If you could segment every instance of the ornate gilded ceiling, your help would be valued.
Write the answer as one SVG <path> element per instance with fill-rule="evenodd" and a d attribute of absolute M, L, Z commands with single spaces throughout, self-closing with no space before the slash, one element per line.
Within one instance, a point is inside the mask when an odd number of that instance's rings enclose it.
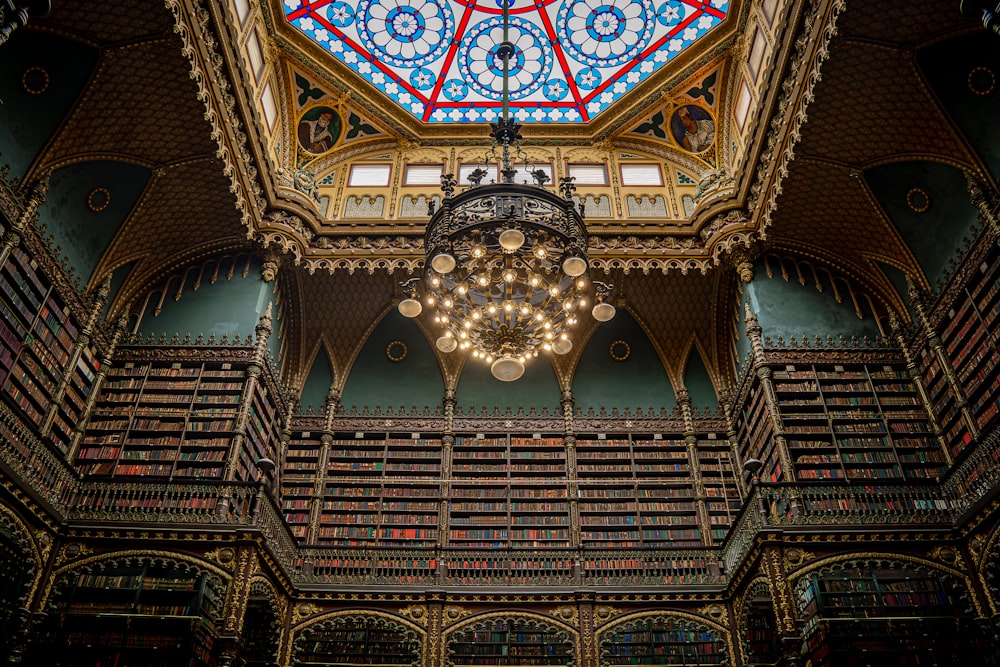
<path fill-rule="evenodd" d="M 976 29 L 947 2 L 875 0 L 848 6 L 841 0 L 704 3 L 682 0 L 687 16 L 729 14 L 686 49 L 600 105 L 592 122 L 561 123 L 551 114 L 526 130 L 526 149 L 560 175 L 578 164 L 603 165 L 606 183 L 582 186 L 595 270 L 618 285 L 620 302 L 648 334 L 674 383 L 682 381 L 688 349 L 697 348 L 718 387 L 734 377 L 732 346 L 739 280 L 735 268 L 766 250 L 802 259 L 848 280 L 886 311 L 904 307 L 880 262 L 924 280 L 915 259 L 873 196 L 862 173 L 873 166 L 911 160 L 943 161 L 989 182 L 985 169 L 920 72 L 915 54 L 922 47 Z M 321 344 L 331 349 L 338 374 L 351 364 L 363 339 L 398 297 L 397 282 L 420 264 L 427 203 L 440 193 L 434 185 L 407 185 L 407 168 L 424 163 L 458 171 L 485 148 L 485 125 L 432 118 L 448 101 L 443 83 L 462 75 L 458 61 L 435 81 L 420 113 L 399 107 L 400 96 L 332 54 L 296 16 L 333 21 L 338 3 L 167 0 L 166 7 L 135 1 L 55 4 L 55 10 L 26 28 L 68 37 L 97 49 L 98 66 L 25 177 L 27 183 L 67 164 L 114 159 L 150 169 L 150 180 L 88 280 L 93 287 L 118 266 L 132 265 L 111 310 L 119 313 L 176 272 L 215 254 L 249 248 L 276 261 L 289 307 L 289 376 L 301 381 Z M 641 51 L 608 51 L 604 59 L 632 58 L 604 68 L 602 78 L 655 57 L 669 29 L 659 18 L 672 1 L 648 4 L 656 23 L 635 34 Z M 455 35 L 436 57 L 461 60 L 454 42 L 474 35 L 473 15 L 487 5 L 451 3 Z M 521 7 L 541 34 L 522 29 L 540 43 L 560 33 L 559 2 Z M 590 56 L 567 47 L 561 63 L 556 49 L 550 71 L 575 82 Z M 299 130 L 327 109 L 338 122 L 327 143 L 306 142 Z M 677 123 L 684 111 L 713 127 L 695 145 Z M 660 182 L 627 182 L 623 165 L 654 165 Z M 359 54 L 368 30 L 372 48 L 389 49 L 388 37 L 355 23 Z M 359 164 L 387 177 L 373 185 L 352 185 L 352 170 Z M 522 100 L 548 110 L 559 108 L 545 93 L 549 77 Z M 422 93 L 411 80 L 421 68 L 399 64 L 395 75 Z M 374 1 L 354 6 L 354 17 L 377 14 Z M 572 98 L 582 119 L 594 98 Z M 490 93 L 470 88 L 468 101 L 485 102 Z M 408 54 L 397 38 L 397 60 Z"/>

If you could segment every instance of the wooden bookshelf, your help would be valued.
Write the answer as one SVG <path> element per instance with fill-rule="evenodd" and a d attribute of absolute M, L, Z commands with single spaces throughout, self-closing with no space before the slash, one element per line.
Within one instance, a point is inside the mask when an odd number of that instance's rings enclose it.
<path fill-rule="evenodd" d="M 297 431 L 288 444 L 282 469 L 281 498 L 283 512 L 296 537 L 306 541 L 309 537 L 313 504 L 319 503 L 315 529 L 315 544 L 327 546 L 434 546 L 437 542 L 437 526 L 440 502 L 441 442 L 439 438 L 424 438 L 416 434 L 336 434 L 326 450 L 318 432 Z M 326 460 L 320 460 L 325 450 Z"/>
<path fill-rule="evenodd" d="M 965 281 L 944 292 L 930 314 L 931 321 L 937 323 L 943 350 L 958 384 L 961 398 L 965 400 L 980 432 L 986 433 L 996 426 L 1000 417 L 1000 297 L 1000 252 L 995 243 L 989 243 L 985 250 L 974 254 L 976 264 L 970 270 L 956 273 Z M 926 344 L 917 351 L 923 379 L 953 457 L 960 455 L 974 440 L 961 416 L 958 401 L 946 378 L 945 370 Z"/>
<path fill-rule="evenodd" d="M 34 259 L 23 248 L 15 247 L 0 272 L 0 386 L 31 424 L 40 426 L 72 358 L 79 335 L 79 321 L 72 316 L 67 305 L 59 296 Z M 51 443 L 65 454 L 71 441 L 73 427 L 80 418 L 98 366 L 94 348 L 85 347 L 63 398 L 59 405 L 51 436 Z"/>
<path fill-rule="evenodd" d="M 577 664 L 574 643 L 566 632 L 536 619 L 512 617 L 484 620 L 462 629 L 446 639 L 446 665 L 451 667 L 504 666 L 515 667 Z"/>
<path fill-rule="evenodd" d="M 36 643 L 35 664 L 51 664 L 63 667 L 126 664 L 142 667 L 167 664 L 191 667 L 213 667 L 212 649 L 217 633 L 216 625 L 224 596 L 224 583 L 208 574 L 146 561 L 127 565 L 102 564 L 88 571 L 69 573 L 58 582 L 52 598 L 45 633 L 48 641 Z"/>
<path fill-rule="evenodd" d="M 747 593 L 740 624 L 742 648 L 746 665 L 754 667 L 771 667 L 779 663 L 779 634 L 776 615 L 771 596 L 766 583 L 758 581 L 751 586 Z"/>
<path fill-rule="evenodd" d="M 521 547 L 565 547 L 570 545 L 570 524 L 567 482 L 566 454 L 562 437 L 535 437 L 498 435 L 486 437 L 462 436 L 456 438 L 452 453 L 452 475 L 448 541 L 451 546 L 468 548 Z"/>
<path fill-rule="evenodd" d="M 299 667 L 318 666 L 328 667 L 353 666 L 388 667 L 417 667 L 421 664 L 423 651 L 420 639 L 412 629 L 384 618 L 358 614 L 332 619 L 309 627 L 295 639 L 293 649 L 293 664 Z"/>
<path fill-rule="evenodd" d="M 906 376 L 904 367 L 892 352 L 886 351 L 886 363 L 801 363 L 776 367 L 772 372 L 779 415 L 796 481 L 889 480 L 935 478 L 942 474 L 946 462 L 932 432 L 928 415 L 915 388 Z M 764 480 L 781 481 L 781 469 L 774 452 L 755 449 L 753 438 L 748 438 L 742 452 L 744 459 L 765 455 Z M 761 399 L 754 393 L 763 391 L 755 378 L 742 421 L 744 429 L 752 426 Z"/>
<path fill-rule="evenodd" d="M 664 616 L 638 618 L 599 635 L 601 665 L 710 665 L 729 664 L 726 643 L 719 632 L 697 621 L 680 617 Z"/>
<path fill-rule="evenodd" d="M 77 468 L 85 475 L 125 478 L 156 477 L 186 481 L 224 479 L 229 466 L 233 467 L 232 480 L 251 481 L 256 479 L 256 462 L 263 458 L 275 459 L 280 438 L 280 404 L 263 383 L 257 383 L 251 396 L 245 439 L 237 439 L 236 426 L 246 385 L 246 365 L 252 348 L 229 349 L 235 361 L 203 361 L 198 348 L 190 348 L 180 361 L 151 359 L 143 355 L 130 355 L 136 348 L 121 349 L 114 368 L 109 371 L 98 400 L 93 410 L 76 457 Z"/>
<path fill-rule="evenodd" d="M 984 648 L 979 635 L 955 605 L 939 575 L 926 569 L 891 569 L 859 563 L 839 571 L 812 575 L 799 588 L 800 607 L 806 619 L 803 632 L 805 655 L 814 667 L 830 665 L 870 665 L 981 664 L 973 657 Z"/>

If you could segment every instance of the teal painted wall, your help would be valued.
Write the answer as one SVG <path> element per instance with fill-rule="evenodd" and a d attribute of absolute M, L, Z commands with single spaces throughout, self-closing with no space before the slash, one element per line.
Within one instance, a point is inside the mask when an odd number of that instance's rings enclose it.
<path fill-rule="evenodd" d="M 873 194 L 915 256 L 931 284 L 943 278 L 949 259 L 955 256 L 963 238 L 977 222 L 977 209 L 970 203 L 965 176 L 960 170 L 945 164 L 923 161 L 914 161 L 884 165 L 866 170 L 865 177 Z M 914 191 L 913 199 L 918 208 L 928 207 L 923 211 L 917 211 L 907 203 L 907 194 L 915 189 L 927 194 L 926 198 Z"/>
<path fill-rule="evenodd" d="M 105 161 L 93 161 L 70 165 L 52 173 L 47 199 L 40 208 L 40 221 L 46 224 L 62 254 L 68 258 L 69 265 L 84 282 L 88 281 L 107 247 L 138 201 L 151 176 L 150 169 L 121 162 Z M 92 202 L 95 207 L 107 202 L 101 210 L 95 211 L 88 207 L 88 199 L 96 188 L 104 188 L 110 196 L 95 193 Z"/>
<path fill-rule="evenodd" d="M 522 408 L 526 414 L 534 407 L 539 414 L 543 408 L 548 408 L 550 414 L 561 414 L 560 403 L 561 393 L 556 375 L 547 352 L 540 352 L 538 356 L 527 363 L 525 373 L 520 379 L 512 382 L 502 382 L 492 376 L 489 364 L 482 360 L 470 358 L 466 361 L 456 390 L 457 404 L 466 413 L 473 408 L 478 414 L 484 408 L 491 413 L 497 407 L 503 414 L 508 408 L 515 413 Z"/>
<path fill-rule="evenodd" d="M 317 353 L 312 366 L 301 393 L 299 403 L 302 411 L 307 411 L 310 405 L 318 413 L 323 407 L 333 382 L 332 364 L 325 347 L 321 346 Z"/>
<path fill-rule="evenodd" d="M 693 347 L 689 355 L 684 374 L 684 384 L 687 389 L 692 402 L 692 406 L 702 409 L 708 407 L 714 410 L 718 403 L 718 398 L 713 384 L 704 362 L 697 347 Z"/>
<path fill-rule="evenodd" d="M 1000 179 L 1000 86 L 996 85 L 996 77 L 1000 75 L 1000 55 L 996 35 L 983 32 L 970 35 L 963 35 L 920 50 L 917 55 L 917 61 L 928 81 L 995 179 Z M 989 89 L 990 73 L 984 72 L 974 73 L 980 66 L 992 72 L 993 80 L 992 90 Z M 970 82 L 981 92 L 990 91 L 979 95 L 970 88 Z"/>
<path fill-rule="evenodd" d="M 367 405 L 373 411 L 378 405 L 384 409 L 391 407 L 397 414 L 402 406 L 408 413 L 414 405 L 420 412 L 425 408 L 435 409 L 442 404 L 444 384 L 437 360 L 427 341 L 414 322 L 400 315 L 395 308 L 388 312 L 369 337 L 350 370 L 342 395 L 342 403 L 346 409 L 356 406 L 360 409 Z M 392 362 L 386 353 L 387 346 L 398 339 L 406 345 L 406 357 L 400 362 Z"/>
<path fill-rule="evenodd" d="M 260 260 L 254 260 L 246 277 L 241 276 L 246 262 L 246 256 L 237 259 L 237 267 L 232 278 L 228 280 L 224 277 L 232 262 L 232 258 L 224 258 L 219 277 L 214 285 L 204 278 L 198 290 L 193 292 L 192 285 L 198 276 L 195 270 L 189 273 L 180 301 L 175 301 L 173 297 L 177 290 L 177 281 L 171 282 L 162 310 L 158 316 L 154 315 L 158 295 L 154 295 L 147 307 L 138 330 L 145 335 L 166 333 L 168 337 L 176 333 L 182 337 L 189 332 L 193 337 L 202 332 L 206 337 L 214 333 L 218 341 L 224 333 L 231 338 L 237 334 L 243 339 L 249 334 L 255 334 L 254 330 L 269 302 L 275 301 L 275 282 L 267 283 L 260 277 Z M 272 324 L 273 332 L 277 331 L 279 323 L 275 320 Z"/>
<path fill-rule="evenodd" d="M 818 292 L 814 284 L 809 282 L 804 286 L 795 281 L 786 282 L 776 273 L 774 278 L 767 278 L 763 267 L 756 267 L 753 282 L 744 285 L 743 300 L 749 303 L 763 330 L 763 336 L 769 336 L 775 339 L 781 335 L 787 343 L 792 336 L 801 341 L 803 337 L 808 337 L 812 343 L 818 334 L 825 339 L 828 335 L 836 338 L 841 335 L 848 337 L 855 336 L 861 339 L 865 334 L 875 339 L 879 334 L 872 312 L 868 311 L 866 303 L 862 302 L 863 319 L 858 318 L 846 289 L 840 289 L 844 302 L 838 303 L 834 297 L 832 289 L 828 284 L 822 293 Z"/>
<path fill-rule="evenodd" d="M 19 29 L 2 48 L 0 61 L 0 164 L 10 164 L 11 175 L 20 178 L 24 176 L 34 160 L 62 121 L 88 81 L 98 60 L 97 49 L 58 36 Z M 33 94 L 26 91 L 23 84 L 24 79 L 34 91 L 46 86 L 40 93 Z M 28 69 L 37 67 L 44 70 L 44 74 Z"/>
<path fill-rule="evenodd" d="M 576 406 L 582 410 L 606 408 L 610 412 L 612 408 L 636 410 L 654 408 L 658 413 L 663 407 L 670 411 L 676 406 L 676 396 L 660 359 L 642 328 L 624 308 L 619 308 L 614 319 L 599 326 L 589 341 L 574 376 L 573 391 Z M 627 360 L 620 362 L 612 358 L 609 351 L 612 343 L 617 340 L 625 340 L 631 349 Z"/>

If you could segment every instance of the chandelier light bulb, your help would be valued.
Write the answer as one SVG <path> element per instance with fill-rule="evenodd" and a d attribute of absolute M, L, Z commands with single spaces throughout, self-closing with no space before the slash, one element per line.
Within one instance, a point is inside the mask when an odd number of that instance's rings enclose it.
<path fill-rule="evenodd" d="M 451 336 L 449 331 L 449 333 L 438 338 L 435 343 L 437 348 L 442 352 L 449 353 L 455 350 L 457 346 L 457 341 Z"/>
<path fill-rule="evenodd" d="M 551 344 L 547 342 L 543 344 L 543 349 L 547 351 L 550 351 L 552 348 Z"/>
<path fill-rule="evenodd" d="M 470 343 L 467 341 L 463 341 L 460 345 L 460 347 L 463 349 L 467 349 L 469 346 L 470 348 Z"/>
<path fill-rule="evenodd" d="M 568 311 L 572 310 L 574 306 L 573 300 L 567 299 L 563 304 L 564 309 Z"/>
<path fill-rule="evenodd" d="M 521 314 L 525 316 L 529 316 L 531 312 L 531 306 L 527 304 L 523 304 L 520 310 Z"/>
<path fill-rule="evenodd" d="M 460 338 L 464 340 L 468 338 L 468 332 L 464 331 L 463 331 L 461 332 L 460 333 Z"/>
<path fill-rule="evenodd" d="M 492 355 L 486 355 L 485 357 L 485 361 L 488 363 L 492 363 L 494 359 L 493 359 Z"/>
<path fill-rule="evenodd" d="M 466 329 L 470 329 L 472 325 L 472 321 L 467 319 L 463 321 L 463 325 Z"/>
<path fill-rule="evenodd" d="M 576 256 L 568 256 L 563 262 L 562 267 L 565 274 L 571 277 L 577 277 L 583 275 L 587 270 L 587 263 L 583 258 Z"/>
<path fill-rule="evenodd" d="M 453 301 L 449 298 L 445 298 L 442 302 L 442 304 L 445 308 L 449 308 L 453 305 Z"/>
<path fill-rule="evenodd" d="M 535 248 L 534 252 L 535 256 L 542 260 L 547 254 L 546 249 L 540 245 Z"/>
<path fill-rule="evenodd" d="M 472 247 L 471 254 L 473 257 L 478 259 L 483 257 L 486 253 L 486 249 L 481 245 L 478 244 Z"/>
<path fill-rule="evenodd" d="M 509 283 L 514 281 L 515 277 L 514 273 L 510 271 L 506 271 L 508 272 L 505 272 L 503 277 L 505 282 Z"/>
<path fill-rule="evenodd" d="M 433 276 L 430 281 L 432 286 L 436 287 L 440 285 L 440 280 L 437 276 Z"/>
<path fill-rule="evenodd" d="M 557 285 L 553 285 L 549 290 L 550 294 L 554 297 L 558 296 L 560 292 L 559 288 Z"/>
<path fill-rule="evenodd" d="M 542 321 L 544 319 L 544 315 L 542 311 L 538 311 L 535 315 L 535 319 L 538 321 Z"/>
<path fill-rule="evenodd" d="M 552 349 L 556 354 L 563 355 L 569 352 L 572 348 L 572 342 L 567 338 L 561 338 L 552 343 Z"/>
<path fill-rule="evenodd" d="M 439 253 L 432 258 L 431 263 L 431 267 L 437 272 L 441 274 L 448 274 L 455 268 L 457 263 L 455 258 L 450 253 Z"/>
<path fill-rule="evenodd" d="M 463 285 L 459 285 L 461 286 L 458 286 L 457 290 L 460 295 L 465 295 L 467 291 L 467 288 Z"/>
<path fill-rule="evenodd" d="M 404 317 L 411 318 L 417 317 L 422 311 L 422 304 L 416 299 L 412 298 L 408 298 L 401 301 L 398 305 L 398 310 Z"/>
<path fill-rule="evenodd" d="M 428 305 L 429 306 L 433 306 L 435 303 L 435 299 L 433 295 L 429 295 L 426 297 L 426 301 Z"/>
<path fill-rule="evenodd" d="M 502 357 L 491 363 L 491 372 L 495 378 L 501 381 L 508 382 L 514 381 L 518 379 L 524 374 L 525 368 L 523 361 L 512 357 Z"/>
<path fill-rule="evenodd" d="M 525 241 L 525 237 L 523 233 L 516 229 L 509 229 L 502 232 L 498 238 L 499 243 L 505 252 L 514 252 L 521 248 Z"/>
<path fill-rule="evenodd" d="M 506 302 L 504 305 L 504 310 L 509 313 L 513 310 L 513 306 L 510 302 Z"/>
<path fill-rule="evenodd" d="M 478 284 L 481 286 L 486 287 L 489 283 L 489 279 L 485 276 L 481 276 L 478 280 Z"/>
<path fill-rule="evenodd" d="M 496 306 L 494 304 L 490 304 L 487 309 L 489 314 L 495 314 L 497 310 Z"/>
<path fill-rule="evenodd" d="M 577 281 L 576 285 L 578 289 L 583 289 L 586 285 L 586 281 L 583 279 L 581 279 Z"/>
<path fill-rule="evenodd" d="M 533 275 L 530 281 L 531 286 L 536 287 L 538 286 L 540 281 L 538 277 Z"/>
<path fill-rule="evenodd" d="M 594 319 L 600 322 L 607 322 L 614 318 L 616 311 L 615 307 L 610 304 L 603 302 L 599 302 L 593 307 L 592 314 Z"/>
<path fill-rule="evenodd" d="M 477 309 L 478 310 L 474 310 L 471 314 L 471 317 L 476 320 L 480 319 L 481 317 L 481 312 Z"/>
<path fill-rule="evenodd" d="M 581 308 L 585 308 L 587 305 L 587 300 L 584 298 L 579 301 L 579 305 Z"/>

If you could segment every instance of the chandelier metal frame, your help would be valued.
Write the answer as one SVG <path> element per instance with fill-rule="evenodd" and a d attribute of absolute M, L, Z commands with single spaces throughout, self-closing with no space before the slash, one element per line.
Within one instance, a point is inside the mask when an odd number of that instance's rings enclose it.
<path fill-rule="evenodd" d="M 550 176 L 543 169 L 534 169 L 521 148 L 520 124 L 509 116 L 509 65 L 516 48 L 508 39 L 510 0 L 502 0 L 504 36 L 495 52 L 503 67 L 502 119 L 490 125 L 492 144 L 483 163 L 500 162 L 500 183 L 481 183 L 488 170 L 479 167 L 469 176 L 470 186 L 455 195 L 457 183 L 453 174 L 442 175 L 443 200 L 439 210 L 430 209 L 431 217 L 425 232 L 426 258 L 423 279 L 424 303 L 435 312 L 433 319 L 444 331 L 435 344 L 444 353 L 471 348 L 473 356 L 487 361 L 495 378 L 510 382 L 524 375 L 525 363 L 545 349 L 564 355 L 573 347 L 567 329 L 575 325 L 587 306 L 588 287 L 587 232 L 583 219 L 583 204 L 577 207 L 572 200 L 576 189 L 572 177 L 561 178 L 558 193 L 544 187 Z M 403 284 L 412 293 L 398 305 L 401 314 L 416 318 L 423 310 L 413 279 Z M 595 282 L 599 299 L 592 313 L 597 321 L 611 320 L 615 307 L 603 302 L 609 286 Z M 534 183 L 514 183 L 518 170 L 513 167 L 512 152 L 521 160 Z"/>

